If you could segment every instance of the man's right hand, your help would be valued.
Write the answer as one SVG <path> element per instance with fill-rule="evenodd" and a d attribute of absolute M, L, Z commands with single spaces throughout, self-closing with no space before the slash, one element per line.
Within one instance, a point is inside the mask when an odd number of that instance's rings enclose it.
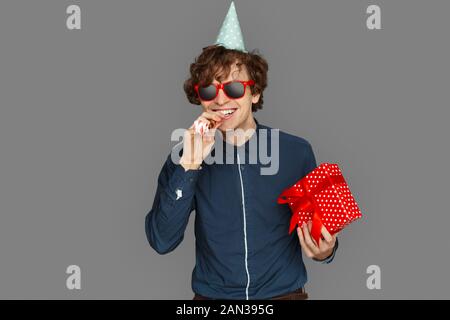
<path fill-rule="evenodd" d="M 214 120 L 215 124 L 212 128 L 202 135 L 195 131 L 194 124 L 185 131 L 183 141 L 183 154 L 180 160 L 180 164 L 186 170 L 197 170 L 203 161 L 209 154 L 215 141 L 214 137 L 216 129 L 221 125 L 222 117 L 215 113 L 209 112 L 203 112 L 196 120 L 209 123 L 209 120 Z"/>

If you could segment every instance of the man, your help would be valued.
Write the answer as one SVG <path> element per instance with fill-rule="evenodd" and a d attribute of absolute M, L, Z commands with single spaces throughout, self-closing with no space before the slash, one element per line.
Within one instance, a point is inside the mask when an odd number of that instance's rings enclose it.
<path fill-rule="evenodd" d="M 190 68 L 191 76 L 183 86 L 189 101 L 194 104 L 201 104 L 204 111 L 184 134 L 182 155 L 178 164 L 169 155 L 158 178 L 158 185 L 153 205 L 145 220 L 146 233 L 150 244 L 158 253 L 165 254 L 175 249 L 183 239 L 190 214 L 195 209 L 196 263 L 192 276 L 192 288 L 195 294 L 194 299 L 304 299 L 308 297 L 304 289 L 307 275 L 302 256 L 302 249 L 307 257 L 329 264 L 333 259 L 338 245 L 336 234 L 332 235 L 323 227 L 319 245 L 311 238 L 311 224 L 298 227 L 296 235 L 289 235 L 288 230 L 291 214 L 288 207 L 277 203 L 278 194 L 317 167 L 312 148 L 308 141 L 258 123 L 252 114 L 262 107 L 264 90 L 267 84 L 267 62 L 259 55 L 245 51 L 233 2 L 215 45 L 206 47 Z M 274 174 L 261 174 L 262 163 L 260 158 L 256 163 L 246 163 L 245 158 L 250 158 L 252 139 L 261 140 L 270 146 L 271 156 L 278 157 L 279 167 Z M 222 150 L 224 162 L 207 164 L 204 159 Z M 210 130 L 206 132 L 198 132 L 199 123 L 208 123 Z M 216 134 L 218 130 L 225 137 L 222 143 L 217 143 Z M 276 135 L 276 149 L 271 143 Z"/>

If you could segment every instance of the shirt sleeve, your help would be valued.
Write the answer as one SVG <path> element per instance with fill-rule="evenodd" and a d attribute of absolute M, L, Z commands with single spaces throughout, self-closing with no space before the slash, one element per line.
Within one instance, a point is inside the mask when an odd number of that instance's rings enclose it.
<path fill-rule="evenodd" d="M 317 165 L 314 153 L 311 145 L 309 144 L 308 144 L 305 164 L 305 168 L 304 175 L 308 174 L 317 167 Z M 332 252 L 330 256 L 322 260 L 320 260 L 313 258 L 313 260 L 328 264 L 332 262 L 335 256 L 336 251 L 338 247 L 338 239 L 336 236 L 336 242 Z"/>
<path fill-rule="evenodd" d="M 184 237 L 184 233 L 188 223 L 190 214 L 195 208 L 195 187 L 201 170 L 186 170 L 179 164 L 175 164 L 169 155 L 159 175 L 157 188 L 151 211 L 146 215 L 145 222 L 146 235 L 150 245 L 154 249 L 160 254 L 165 254 L 171 252 L 180 244 Z"/>
<path fill-rule="evenodd" d="M 310 146 L 309 142 L 306 149 L 305 162 L 304 176 L 308 174 L 317 167 L 316 159 L 311 145 Z"/>

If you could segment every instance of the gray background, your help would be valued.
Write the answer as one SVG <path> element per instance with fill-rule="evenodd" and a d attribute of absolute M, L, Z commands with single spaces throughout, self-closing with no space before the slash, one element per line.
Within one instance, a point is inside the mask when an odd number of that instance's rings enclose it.
<path fill-rule="evenodd" d="M 0 2 L 0 298 L 122 299 L 192 299 L 191 272 L 194 265 L 193 213 L 183 242 L 174 252 L 160 257 L 147 243 L 143 221 L 152 205 L 158 173 L 172 145 L 170 135 L 173 129 L 189 126 L 200 113 L 200 107 L 188 104 L 182 89 L 189 65 L 205 46 L 213 43 L 231 1 L 190 0 L 140 1 L 29 1 L 16 0 Z M 449 118 L 449 1 L 396 1 L 326 0 L 304 1 L 236 0 L 236 6 L 247 49 L 258 48 L 269 63 L 269 85 L 265 92 L 265 108 L 255 114 L 261 123 L 304 137 L 312 143 L 318 162 L 338 162 L 365 217 L 341 232 L 339 251 L 333 263 L 327 266 L 307 260 L 309 281 L 306 287 L 312 299 L 331 299 L 450 298 L 448 186 L 450 175 L 448 164 L 450 130 L 447 125 Z M 371 4 L 381 5 L 382 30 L 367 30 L 366 25 L 366 7 Z M 82 30 L 66 29 L 66 7 L 71 4 L 81 5 Z M 72 264 L 81 266 L 81 290 L 66 290 L 66 267 Z M 373 263 L 381 267 L 381 290 L 366 289 L 366 268 Z"/>

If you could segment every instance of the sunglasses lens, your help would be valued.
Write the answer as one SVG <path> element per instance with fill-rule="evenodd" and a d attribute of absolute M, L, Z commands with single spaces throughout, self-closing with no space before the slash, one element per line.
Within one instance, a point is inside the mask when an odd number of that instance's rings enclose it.
<path fill-rule="evenodd" d="M 216 88 L 214 85 L 210 85 L 206 87 L 199 87 L 198 90 L 199 95 L 202 100 L 211 100 L 215 98 L 216 94 Z"/>
<path fill-rule="evenodd" d="M 240 98 L 244 95 L 245 91 L 244 88 L 245 88 L 243 84 L 239 82 L 231 82 L 224 86 L 224 89 L 227 95 L 230 97 L 235 99 Z"/>

